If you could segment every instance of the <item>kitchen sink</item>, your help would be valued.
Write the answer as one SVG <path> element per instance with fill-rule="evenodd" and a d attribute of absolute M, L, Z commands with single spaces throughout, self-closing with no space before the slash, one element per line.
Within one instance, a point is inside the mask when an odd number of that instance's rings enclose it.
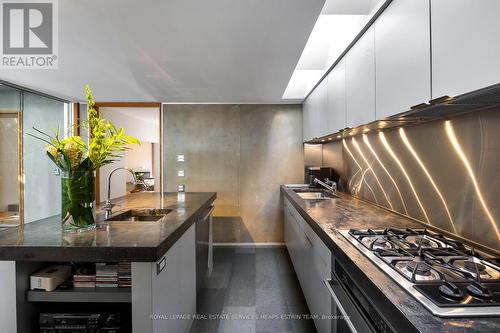
<path fill-rule="evenodd" d="M 173 210 L 171 209 L 151 209 L 135 209 L 127 210 L 116 215 L 106 220 L 107 221 L 133 222 L 156 222 L 160 220 L 165 216 Z"/>
<path fill-rule="evenodd" d="M 297 189 L 293 191 L 296 192 L 302 199 L 307 200 L 328 200 L 338 198 L 338 196 L 330 192 L 322 190 L 309 190 Z"/>

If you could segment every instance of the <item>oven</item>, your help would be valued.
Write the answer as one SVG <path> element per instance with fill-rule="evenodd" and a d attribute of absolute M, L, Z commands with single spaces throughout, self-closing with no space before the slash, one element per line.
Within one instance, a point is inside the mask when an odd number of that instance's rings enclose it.
<path fill-rule="evenodd" d="M 371 332 L 394 332 L 385 321 L 378 311 L 363 293 L 339 263 L 333 259 L 332 272 L 332 278 L 325 282 L 331 294 L 332 300 L 332 333 L 356 332 L 360 333 Z"/>

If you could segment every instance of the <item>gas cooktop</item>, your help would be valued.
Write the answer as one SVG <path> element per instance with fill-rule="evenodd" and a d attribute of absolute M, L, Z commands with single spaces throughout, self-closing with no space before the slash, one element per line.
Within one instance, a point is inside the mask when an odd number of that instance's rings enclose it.
<path fill-rule="evenodd" d="M 390 228 L 385 230 L 355 229 L 339 231 L 342 235 L 387 274 L 435 315 L 447 317 L 500 316 L 500 259 L 479 251 L 451 238 L 423 229 L 398 229 Z"/>

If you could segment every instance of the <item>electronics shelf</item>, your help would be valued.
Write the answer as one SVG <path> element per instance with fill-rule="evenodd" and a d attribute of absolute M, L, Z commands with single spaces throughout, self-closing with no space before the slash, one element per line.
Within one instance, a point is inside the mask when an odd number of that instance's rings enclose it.
<path fill-rule="evenodd" d="M 86 303 L 131 303 L 131 288 L 71 288 L 67 289 L 57 289 L 53 291 L 27 290 L 27 302 L 63 302 Z"/>

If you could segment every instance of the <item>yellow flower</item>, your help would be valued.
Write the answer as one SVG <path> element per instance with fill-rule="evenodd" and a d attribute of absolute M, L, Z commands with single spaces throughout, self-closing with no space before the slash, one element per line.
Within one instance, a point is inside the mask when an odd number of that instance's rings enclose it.
<path fill-rule="evenodd" d="M 46 151 L 56 159 L 58 159 L 60 155 L 60 153 L 57 148 L 52 145 L 47 145 Z"/>
<path fill-rule="evenodd" d="M 80 162 L 81 152 L 78 146 L 74 142 L 70 141 L 69 141 L 65 143 L 64 147 L 64 151 L 70 160 L 72 167 L 72 168 L 76 168 L 79 164 Z"/>
<path fill-rule="evenodd" d="M 62 148 L 64 152 L 69 159 L 71 164 L 72 169 L 76 169 L 79 165 L 85 148 L 85 145 L 81 137 L 77 136 L 72 136 L 65 139 L 60 142 L 63 146 Z"/>

